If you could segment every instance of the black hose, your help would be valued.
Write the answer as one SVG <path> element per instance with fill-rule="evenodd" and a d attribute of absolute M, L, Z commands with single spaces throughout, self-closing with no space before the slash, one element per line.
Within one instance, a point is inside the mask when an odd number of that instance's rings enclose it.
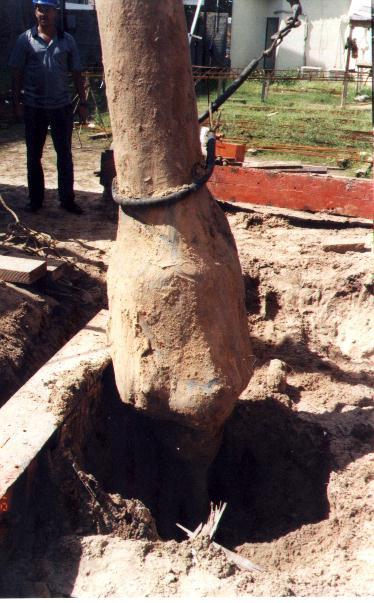
<path fill-rule="evenodd" d="M 157 197 L 133 198 L 123 198 L 118 192 L 116 186 L 116 178 L 113 179 L 112 186 L 112 194 L 114 201 L 124 209 L 126 207 L 143 207 L 166 206 L 171 205 L 198 191 L 209 179 L 213 172 L 215 164 L 215 147 L 216 141 L 214 133 L 210 132 L 208 135 L 207 146 L 207 158 L 205 166 L 205 174 L 197 179 L 193 182 L 168 195 Z"/>
<path fill-rule="evenodd" d="M 218 109 L 244 82 L 255 69 L 263 58 L 263 54 L 256 59 L 252 60 L 249 64 L 225 91 L 211 104 L 211 111 L 212 113 L 218 110 Z M 204 122 L 210 115 L 210 110 L 208 109 L 203 113 L 199 116 L 198 120 L 200 124 Z"/>

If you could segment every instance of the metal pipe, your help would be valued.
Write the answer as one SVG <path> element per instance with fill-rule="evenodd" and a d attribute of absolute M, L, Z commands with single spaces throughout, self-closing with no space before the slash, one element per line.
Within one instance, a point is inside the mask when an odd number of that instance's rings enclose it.
<path fill-rule="evenodd" d="M 194 18 L 192 23 L 191 28 L 189 35 L 189 42 L 191 45 L 191 41 L 194 36 L 195 38 L 194 34 L 196 26 L 199 16 L 202 4 L 204 0 L 198 0 L 198 2 L 195 13 Z"/>
<path fill-rule="evenodd" d="M 203 46 L 202 63 L 205 67 L 206 61 L 206 53 L 207 33 L 207 0 L 204 0 L 204 9 L 203 30 Z"/>

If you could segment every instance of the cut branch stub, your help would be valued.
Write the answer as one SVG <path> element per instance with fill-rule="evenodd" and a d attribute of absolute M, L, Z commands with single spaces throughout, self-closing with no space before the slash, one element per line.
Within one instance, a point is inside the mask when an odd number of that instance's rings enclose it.
<path fill-rule="evenodd" d="M 122 400 L 157 418 L 171 420 L 209 434 L 200 441 L 207 443 L 210 434 L 216 434 L 231 411 L 238 395 L 248 383 L 251 373 L 251 352 L 244 301 L 242 277 L 236 247 L 225 216 L 204 186 L 199 192 L 172 206 L 120 211 L 118 232 L 108 273 L 110 320 L 109 332 L 116 382 Z M 133 197 L 153 195 L 191 182 L 193 169 L 202 161 L 200 147 L 196 105 L 190 64 L 187 33 L 182 2 L 171 0 L 97 0 L 109 108 L 112 124 L 118 188 L 121 195 Z"/>

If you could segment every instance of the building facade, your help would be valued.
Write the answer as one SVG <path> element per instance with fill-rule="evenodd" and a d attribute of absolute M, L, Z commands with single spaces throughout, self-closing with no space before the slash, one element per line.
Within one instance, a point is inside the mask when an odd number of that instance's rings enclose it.
<path fill-rule="evenodd" d="M 302 0 L 303 14 L 301 18 L 302 25 L 290 33 L 277 50 L 274 68 L 279 70 L 296 69 L 302 66 L 318 67 L 324 70 L 343 70 L 345 66 L 345 46 L 349 30 L 351 0 Z M 259 56 L 267 45 L 271 32 L 284 24 L 286 18 L 291 14 L 290 5 L 286 0 L 233 0 L 231 62 L 233 68 L 243 68 L 254 58 Z M 358 53 L 351 65 L 371 63 L 371 32 L 369 27 L 359 27 L 354 30 L 353 38 L 357 41 Z"/>

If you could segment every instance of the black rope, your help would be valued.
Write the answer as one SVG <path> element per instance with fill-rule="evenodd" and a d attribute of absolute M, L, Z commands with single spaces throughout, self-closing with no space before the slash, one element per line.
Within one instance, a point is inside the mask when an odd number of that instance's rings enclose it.
<path fill-rule="evenodd" d="M 198 191 L 209 179 L 213 172 L 215 164 L 215 148 L 216 140 L 214 132 L 209 132 L 207 143 L 207 157 L 205 167 L 205 174 L 190 184 L 183 186 L 178 190 L 172 193 L 156 197 L 132 198 L 123 197 L 118 193 L 116 178 L 113 179 L 112 186 L 112 195 L 115 202 L 121 206 L 123 210 L 127 207 L 144 207 L 167 206 L 171 205 Z"/>

